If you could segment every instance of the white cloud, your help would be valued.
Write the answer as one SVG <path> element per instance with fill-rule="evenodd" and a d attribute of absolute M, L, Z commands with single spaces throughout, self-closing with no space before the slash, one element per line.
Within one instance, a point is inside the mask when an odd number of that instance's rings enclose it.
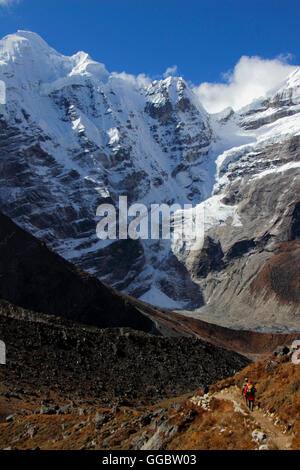
<path fill-rule="evenodd" d="M 18 3 L 22 0 L 0 0 L 0 6 L 8 6 L 14 3 Z"/>
<path fill-rule="evenodd" d="M 177 73 L 178 69 L 177 65 L 173 65 L 175 66 L 169 67 L 167 68 L 163 75 L 164 78 L 168 78 L 166 77 L 174 75 Z"/>
<path fill-rule="evenodd" d="M 222 74 L 226 83 L 203 83 L 194 89 L 201 102 L 208 112 L 214 113 L 220 111 L 229 106 L 236 110 L 248 104 L 257 97 L 265 96 L 268 91 L 280 85 L 283 80 L 297 67 L 288 64 L 288 60 L 292 58 L 291 54 L 286 55 L 281 55 L 272 60 L 265 60 L 259 57 L 254 57 L 242 56 L 233 71 Z"/>
<path fill-rule="evenodd" d="M 121 79 L 124 83 L 127 82 L 132 85 L 134 85 L 138 87 L 146 87 L 150 85 L 152 81 L 150 77 L 149 77 L 144 74 L 140 74 L 136 76 L 125 72 L 117 73 L 119 72 L 113 72 L 112 71 L 111 76 L 116 79 Z"/>

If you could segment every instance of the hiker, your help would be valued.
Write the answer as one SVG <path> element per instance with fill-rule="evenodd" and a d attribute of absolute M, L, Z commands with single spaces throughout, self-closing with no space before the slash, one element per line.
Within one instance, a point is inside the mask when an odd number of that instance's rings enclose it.
<path fill-rule="evenodd" d="M 207 384 L 206 386 L 205 384 L 201 386 L 201 391 L 200 389 L 201 396 L 203 396 L 208 393 L 209 390 Z"/>
<path fill-rule="evenodd" d="M 247 385 L 245 389 L 245 396 L 247 403 L 248 406 L 251 411 L 253 411 L 255 402 L 255 395 L 256 389 L 254 385 L 250 380 L 249 380 Z"/>
<path fill-rule="evenodd" d="M 245 394 L 245 390 L 248 384 L 248 378 L 245 378 L 243 383 L 242 390 L 242 395 L 245 399 L 246 404 L 247 404 L 247 400 Z"/>

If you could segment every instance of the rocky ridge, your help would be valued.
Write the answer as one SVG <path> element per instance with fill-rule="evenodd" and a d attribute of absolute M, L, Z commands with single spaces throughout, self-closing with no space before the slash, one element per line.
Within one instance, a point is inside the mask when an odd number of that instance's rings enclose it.
<path fill-rule="evenodd" d="M 226 378 L 250 363 L 250 360 L 239 354 L 196 338 L 184 336 L 174 337 L 165 337 L 152 335 L 126 328 L 110 328 L 102 329 L 72 322 L 52 316 L 31 312 L 1 300 L 0 307 L 0 337 L 5 342 L 7 351 L 7 364 L 1 367 L 1 395 L 10 398 L 15 398 L 20 405 L 24 406 L 37 396 L 43 400 L 53 393 L 63 405 L 69 400 L 79 404 L 88 401 L 94 405 L 117 404 L 153 404 L 162 399 L 193 390 L 203 381 L 207 383 L 214 383 L 221 377 Z"/>

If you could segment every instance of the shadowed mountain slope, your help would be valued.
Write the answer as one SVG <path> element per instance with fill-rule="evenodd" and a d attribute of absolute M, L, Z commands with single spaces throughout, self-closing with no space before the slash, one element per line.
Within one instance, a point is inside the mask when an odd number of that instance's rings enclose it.
<path fill-rule="evenodd" d="M 151 320 L 142 314 L 124 298 L 113 289 L 86 273 L 77 268 L 46 247 L 46 245 L 16 225 L 7 217 L 0 213 L 0 297 L 18 306 L 35 311 L 101 327 L 127 327 L 148 332 L 153 330 L 153 324 Z"/>

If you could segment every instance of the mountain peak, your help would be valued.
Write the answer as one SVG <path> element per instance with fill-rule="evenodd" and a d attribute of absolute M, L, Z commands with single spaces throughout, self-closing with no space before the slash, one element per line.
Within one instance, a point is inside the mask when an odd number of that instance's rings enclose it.
<path fill-rule="evenodd" d="M 11 56 L 16 55 L 23 54 L 26 49 L 35 50 L 41 52 L 50 52 L 59 55 L 56 51 L 52 48 L 36 33 L 29 31 L 18 30 L 17 33 L 6 35 L 0 42 L 0 51 L 5 52 Z"/>
<path fill-rule="evenodd" d="M 42 44 L 48 47 L 49 47 L 45 40 L 37 33 L 32 31 L 24 30 L 18 30 L 17 33 L 14 34 L 17 35 L 33 42 Z M 12 35 L 7 35 L 10 36 L 14 36 Z"/>
<path fill-rule="evenodd" d="M 286 81 L 287 83 L 288 88 L 297 87 L 299 87 L 300 85 L 300 67 L 295 70 L 288 76 Z"/>

